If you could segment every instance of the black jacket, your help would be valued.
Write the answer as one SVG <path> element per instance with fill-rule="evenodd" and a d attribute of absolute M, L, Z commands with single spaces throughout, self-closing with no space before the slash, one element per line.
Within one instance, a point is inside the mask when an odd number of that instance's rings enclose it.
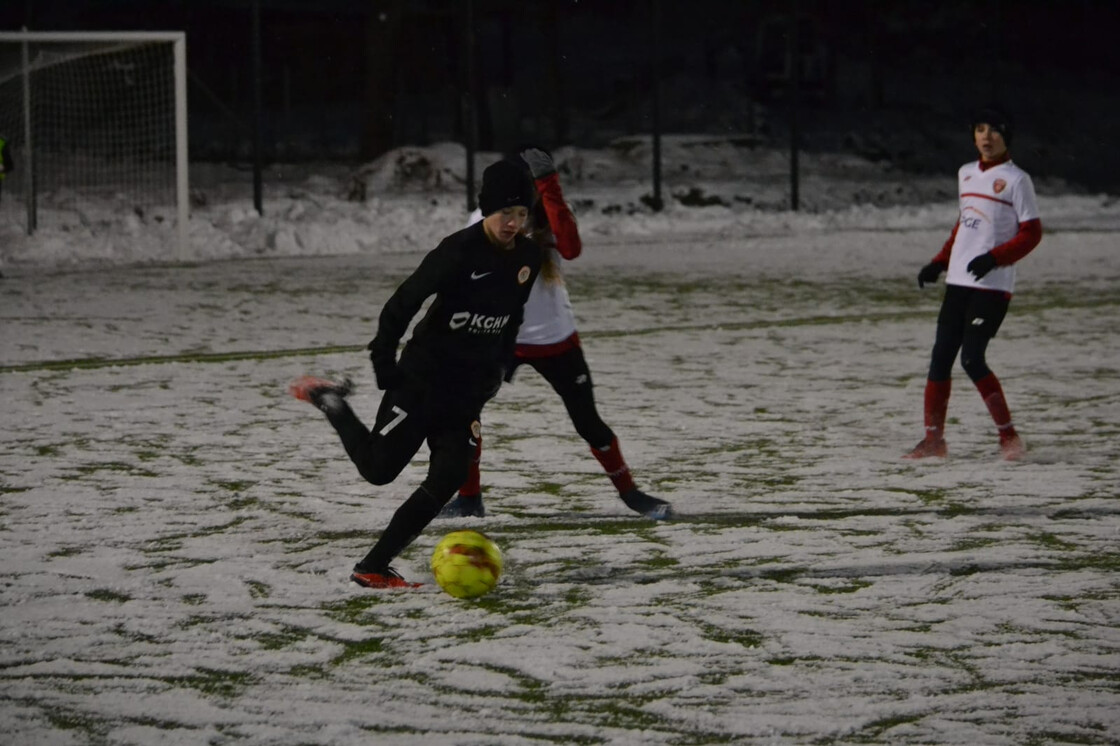
<path fill-rule="evenodd" d="M 519 234 L 512 249 L 505 250 L 495 246 L 486 238 L 481 221 L 444 239 L 423 261 L 410 277 L 403 282 L 386 303 L 380 315 L 377 335 L 370 345 L 372 357 L 394 354 L 409 325 L 428 297 L 436 296 L 424 317 L 417 324 L 402 353 L 399 366 L 406 375 L 422 377 L 431 385 L 452 385 L 483 396 L 498 388 L 504 366 L 512 359 L 517 333 L 523 318 L 523 308 L 541 266 L 541 248 L 531 240 Z"/>

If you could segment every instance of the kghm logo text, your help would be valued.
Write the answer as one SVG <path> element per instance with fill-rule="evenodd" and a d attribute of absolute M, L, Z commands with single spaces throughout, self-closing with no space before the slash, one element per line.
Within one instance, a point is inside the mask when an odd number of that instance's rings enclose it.
<path fill-rule="evenodd" d="M 449 329 L 454 330 L 460 330 L 465 328 L 467 333 L 474 334 L 494 335 L 501 334 L 510 319 L 510 315 L 493 316 L 463 311 L 452 315 L 449 322 Z"/>

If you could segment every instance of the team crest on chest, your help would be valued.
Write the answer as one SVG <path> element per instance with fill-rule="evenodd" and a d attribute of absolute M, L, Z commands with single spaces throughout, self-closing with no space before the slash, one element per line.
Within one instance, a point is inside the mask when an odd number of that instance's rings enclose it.
<path fill-rule="evenodd" d="M 993 183 L 993 190 L 996 194 L 1000 194 L 1007 187 L 1007 182 L 1003 179 L 996 179 Z"/>
<path fill-rule="evenodd" d="M 517 279 L 519 284 L 524 284 L 528 279 L 531 273 L 531 269 L 527 266 L 523 266 L 518 273 Z"/>

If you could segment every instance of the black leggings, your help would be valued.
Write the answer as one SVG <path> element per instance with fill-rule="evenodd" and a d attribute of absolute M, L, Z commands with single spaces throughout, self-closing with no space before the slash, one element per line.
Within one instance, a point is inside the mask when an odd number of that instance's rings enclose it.
<path fill-rule="evenodd" d="M 928 379 L 932 381 L 949 380 L 954 362 L 959 351 L 962 367 L 973 383 L 991 374 L 985 358 L 987 346 L 998 331 L 1006 315 L 1010 301 L 1010 295 L 999 291 L 984 290 L 954 285 L 947 285 L 938 319 L 935 343 L 932 351 Z"/>
<path fill-rule="evenodd" d="M 576 346 L 554 356 L 535 358 L 518 358 L 515 365 L 528 364 L 544 377 L 561 397 L 577 433 L 593 448 L 600 450 L 609 446 L 614 441 L 614 434 L 597 413 L 593 392 L 593 385 L 590 371 L 581 348 Z"/>

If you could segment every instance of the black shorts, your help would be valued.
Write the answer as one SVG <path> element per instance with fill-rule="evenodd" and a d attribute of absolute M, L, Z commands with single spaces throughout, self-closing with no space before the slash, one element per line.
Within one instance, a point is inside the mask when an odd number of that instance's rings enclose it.
<path fill-rule="evenodd" d="M 373 472 L 382 483 L 395 478 L 412 459 L 426 439 L 431 452 L 428 476 L 424 483 L 432 495 L 442 500 L 447 498 L 466 478 L 476 439 L 480 433 L 480 415 L 484 400 L 474 392 L 464 393 L 448 386 L 434 386 L 421 380 L 411 379 L 398 388 L 385 392 L 370 437 Z"/>
<path fill-rule="evenodd" d="M 990 339 L 995 337 L 1008 311 L 1011 295 L 1004 292 L 953 285 L 947 285 L 938 318 L 938 325 L 957 331 L 962 337 L 966 334 L 976 334 Z"/>

